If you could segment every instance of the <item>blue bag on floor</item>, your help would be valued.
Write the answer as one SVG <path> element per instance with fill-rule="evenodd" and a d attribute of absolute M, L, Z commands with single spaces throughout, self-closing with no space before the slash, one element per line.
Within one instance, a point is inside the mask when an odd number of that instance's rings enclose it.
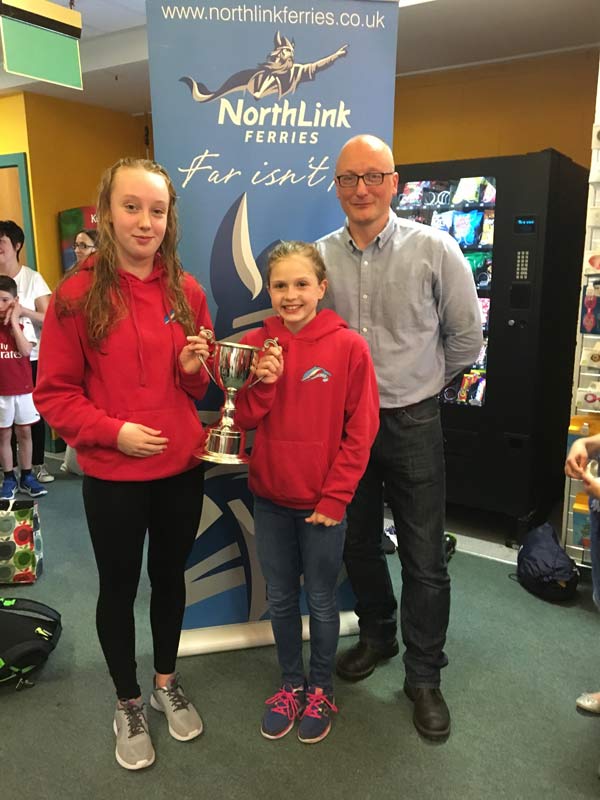
<path fill-rule="evenodd" d="M 557 535 L 552 525 L 547 522 L 526 533 L 517 556 L 517 578 L 524 588 L 543 599 L 552 601 L 572 599 L 575 595 L 579 579 L 579 572 L 573 560 L 569 557 L 561 546 Z"/>

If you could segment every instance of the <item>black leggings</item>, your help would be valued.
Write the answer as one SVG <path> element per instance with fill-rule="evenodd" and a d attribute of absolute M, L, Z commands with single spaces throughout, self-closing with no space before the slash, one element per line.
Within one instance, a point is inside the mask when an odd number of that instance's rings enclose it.
<path fill-rule="evenodd" d="M 45 425 L 44 420 L 40 417 L 39 421 L 30 426 L 32 439 L 32 466 L 38 466 L 44 464 L 45 456 Z M 18 466 L 17 448 L 16 437 L 13 429 L 11 438 L 11 442 L 13 457 L 13 465 Z M 38 361 L 31 361 L 33 385 L 36 385 Z"/>
<path fill-rule="evenodd" d="M 168 675 L 174 671 L 185 604 L 185 564 L 196 537 L 203 503 L 204 467 L 201 463 L 189 471 L 167 478 L 143 482 L 107 481 L 85 476 L 83 480 L 83 500 L 99 575 L 99 594 L 96 617 L 98 636 L 119 699 L 138 698 L 141 692 L 136 675 L 134 604 L 141 572 L 145 535 L 149 538 L 147 567 L 151 585 L 150 615 L 153 643 L 155 672 Z"/>

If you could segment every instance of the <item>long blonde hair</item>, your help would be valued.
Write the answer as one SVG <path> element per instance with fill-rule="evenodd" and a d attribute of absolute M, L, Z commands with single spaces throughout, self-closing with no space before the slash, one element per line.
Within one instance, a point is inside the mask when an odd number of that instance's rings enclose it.
<path fill-rule="evenodd" d="M 119 287 L 117 247 L 110 215 L 110 204 L 114 179 L 117 172 L 120 168 L 142 169 L 161 176 L 167 186 L 169 197 L 165 235 L 158 251 L 164 264 L 167 298 L 174 311 L 175 315 L 187 334 L 193 334 L 195 330 L 193 314 L 182 287 L 183 269 L 177 253 L 179 233 L 175 189 L 166 170 L 156 162 L 147 159 L 127 157 L 119 160 L 103 173 L 98 190 L 97 211 L 97 250 L 91 286 L 80 302 L 75 305 L 84 311 L 89 339 L 92 346 L 99 347 L 114 325 L 127 314 L 127 306 Z M 59 316 L 73 309 L 73 304 L 67 304 L 61 299 L 60 290 L 57 294 L 57 311 Z M 80 270 L 75 269 L 62 280 L 67 280 Z"/>

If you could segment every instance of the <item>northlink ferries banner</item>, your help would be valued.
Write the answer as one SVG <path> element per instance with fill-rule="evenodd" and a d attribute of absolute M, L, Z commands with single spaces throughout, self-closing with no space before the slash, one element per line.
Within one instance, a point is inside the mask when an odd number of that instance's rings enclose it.
<path fill-rule="evenodd" d="M 330 0 L 318 4 L 299 0 L 282 3 L 187 4 L 170 0 L 147 0 L 150 72 L 156 159 L 168 169 L 178 191 L 182 238 L 180 251 L 185 269 L 195 275 L 206 290 L 217 338 L 238 339 L 272 313 L 264 282 L 267 252 L 281 239 L 314 240 L 342 224 L 343 216 L 335 196 L 334 173 L 336 155 L 347 138 L 369 132 L 392 142 L 397 16 L 397 2 L 362 0 Z M 266 592 L 255 552 L 252 507 L 245 468 L 207 464 L 204 513 L 187 571 L 187 600 L 182 649 L 189 629 L 212 628 L 210 649 L 260 643 L 262 636 L 271 637 L 268 623 L 253 627 L 245 624 L 267 619 Z M 202 418 L 214 419 L 223 394 L 211 385 Z M 203 650 L 206 635 L 195 639 L 191 651 Z M 349 592 L 341 602 L 351 608 Z"/>

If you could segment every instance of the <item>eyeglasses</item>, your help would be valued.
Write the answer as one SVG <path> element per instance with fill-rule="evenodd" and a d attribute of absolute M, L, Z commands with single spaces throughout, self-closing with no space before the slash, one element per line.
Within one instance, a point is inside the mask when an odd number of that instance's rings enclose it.
<path fill-rule="evenodd" d="M 357 186 L 360 178 L 361 178 L 366 186 L 377 186 L 382 184 L 385 176 L 394 174 L 394 172 L 369 172 L 367 173 L 358 175 L 356 174 L 345 174 L 336 176 L 339 186 L 343 188 L 352 188 Z"/>
<path fill-rule="evenodd" d="M 72 249 L 76 251 L 79 250 L 84 250 L 93 249 L 95 245 L 88 245 L 83 243 L 79 243 L 75 242 L 72 247 Z"/>

